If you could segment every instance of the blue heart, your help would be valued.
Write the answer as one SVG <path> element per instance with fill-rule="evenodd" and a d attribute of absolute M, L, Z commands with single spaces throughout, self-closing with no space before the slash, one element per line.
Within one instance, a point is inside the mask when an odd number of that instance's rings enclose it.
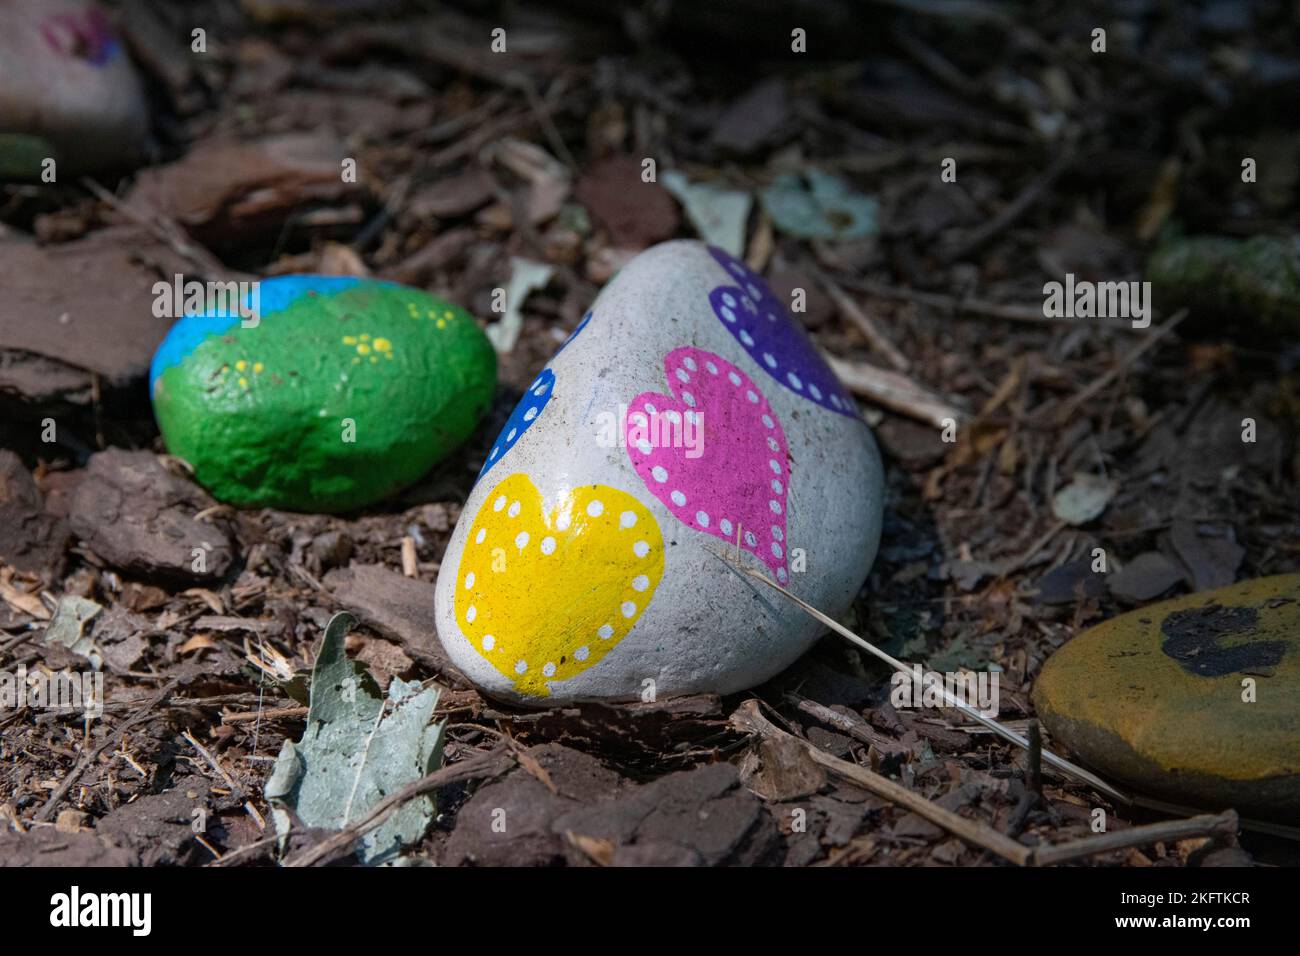
<path fill-rule="evenodd" d="M 476 481 L 489 471 L 493 465 L 503 458 L 524 433 L 537 421 L 552 395 L 556 375 L 547 367 L 535 379 L 515 408 L 493 445 Z"/>

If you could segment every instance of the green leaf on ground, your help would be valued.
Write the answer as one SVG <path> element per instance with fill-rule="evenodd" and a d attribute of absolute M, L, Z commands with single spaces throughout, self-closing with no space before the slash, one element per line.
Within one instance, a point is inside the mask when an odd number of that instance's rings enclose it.
<path fill-rule="evenodd" d="M 287 834 L 290 809 L 308 826 L 339 830 L 363 817 L 376 803 L 403 786 L 430 773 L 441 762 L 444 724 L 429 725 L 439 695 L 433 687 L 422 691 L 420 682 L 393 678 L 389 687 L 387 716 L 384 698 L 367 668 L 345 656 L 344 639 L 357 620 L 347 612 L 336 614 L 329 622 L 313 669 L 306 731 L 299 743 L 285 742 L 266 787 L 266 798 L 274 805 L 277 832 Z M 359 841 L 358 856 L 368 865 L 397 862 L 401 849 L 420 840 L 433 818 L 436 804 L 430 795 L 410 800 Z"/>
<path fill-rule="evenodd" d="M 784 174 L 760 192 L 760 200 L 777 230 L 798 237 L 845 241 L 864 238 L 878 233 L 878 203 L 874 198 L 855 192 L 844 180 L 811 167 L 803 174 Z"/>
<path fill-rule="evenodd" d="M 88 659 L 96 670 L 101 669 L 103 658 L 87 630 L 88 623 L 103 610 L 102 606 L 93 601 L 73 595 L 66 595 L 61 597 L 45 632 L 44 643 L 48 646 L 61 645 L 73 653 Z"/>

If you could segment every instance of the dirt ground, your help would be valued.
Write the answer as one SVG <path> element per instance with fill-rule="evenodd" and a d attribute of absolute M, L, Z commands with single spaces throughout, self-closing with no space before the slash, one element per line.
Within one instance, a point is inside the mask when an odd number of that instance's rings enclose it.
<path fill-rule="evenodd" d="M 1299 20 L 1280 3 L 968 5 L 939 17 L 910 2 L 795 4 L 782 17 L 806 16 L 810 53 L 793 54 L 746 1 L 720 12 L 572 2 L 503 7 L 481 0 L 433 7 L 376 0 L 206 2 L 183 5 L 141 0 L 113 8 L 149 88 L 157 145 L 148 165 L 122 175 L 0 187 L 0 268 L 18 287 L 0 321 L 0 443 L 0 546 L 24 558 L 0 565 L 0 669 L 82 669 L 84 656 L 42 640 L 55 603 L 72 594 L 102 606 L 94 621 L 108 703 L 101 721 L 21 709 L 0 718 L 0 862 L 266 865 L 277 857 L 262 787 L 283 741 L 301 736 L 305 710 L 284 683 L 309 665 L 327 619 L 344 608 L 362 619 L 347 646 L 384 684 L 395 675 L 442 682 L 449 768 L 491 754 L 439 791 L 439 818 L 415 855 L 441 864 L 994 865 L 995 854 L 815 764 L 799 746 L 744 735 L 728 717 L 756 697 L 769 720 L 826 753 L 880 772 L 946 809 L 1031 845 L 1088 837 L 1091 808 L 1105 807 L 1113 830 L 1161 819 L 1029 766 L 1024 754 L 953 712 L 894 709 L 886 669 L 834 636 L 769 684 L 737 696 L 520 712 L 486 699 L 447 670 L 432 628 L 432 585 L 462 501 L 512 405 L 613 272 L 640 247 L 698 231 L 672 197 L 629 210 L 619 176 L 646 156 L 691 178 L 754 191 L 783 172 L 822 168 L 878 202 L 876 229 L 850 242 L 790 235 L 757 204 L 746 225 L 746 258 L 779 292 L 808 289 L 807 327 L 824 350 L 860 369 L 904 376 L 916 391 L 888 408 L 856 386 L 887 463 L 883 542 L 848 625 L 892 654 L 942 670 L 1000 668 L 1002 722 L 1025 733 L 1034 719 L 1029 693 L 1045 658 L 1085 627 L 1165 595 L 1300 568 L 1297 340 L 1262 337 L 1246 319 L 1160 309 L 1146 331 L 1124 322 L 1043 317 L 1043 283 L 1066 273 L 1102 282 L 1140 279 L 1151 248 L 1172 230 L 1242 237 L 1293 230 L 1300 207 L 1300 137 L 1293 118 Z M 510 281 L 512 256 L 553 264 L 553 279 L 527 299 L 519 343 L 501 359 L 501 387 L 491 415 L 466 447 L 413 488 L 366 512 L 342 516 L 240 511 L 211 502 L 163 452 L 143 375 L 159 335 L 140 289 L 178 271 L 215 278 L 309 272 L 373 275 L 424 287 L 490 319 L 492 290 Z M 1295 844 L 1247 833 L 1236 841 L 1177 840 L 1080 858 L 1087 865 L 1176 866 L 1248 861 L 1295 862 Z M 216 544 L 207 574 L 193 574 L 188 558 L 124 542 L 122 508 L 164 536 L 202 533 Z M 1074 525 L 1055 514 L 1052 497 L 1079 472 L 1107 477 L 1113 493 L 1100 517 Z M 93 308 L 100 320 L 63 337 L 48 330 L 51 312 Z M 485 821 L 502 806 L 527 823 L 497 834 Z M 1100 582 L 1089 570 L 1097 547 L 1121 570 Z M 1261 156 L 1261 183 L 1241 183 L 1240 156 Z M 488 47 L 495 26 L 510 36 L 509 68 Z M 339 147 L 362 171 L 355 184 L 338 182 Z M 320 845 L 321 833 L 296 833 L 289 857 Z M 189 52 L 193 25 L 207 24 L 207 53 Z M 1106 55 L 1089 50 L 1094 26 L 1110 28 Z M 951 410 L 962 424 L 948 443 L 939 420 Z M 39 441 L 47 417 L 59 423 L 57 445 Z M 189 826 L 196 806 L 209 815 L 201 837 Z M 940 179 L 943 159 L 956 158 L 957 182 Z M 1258 423 L 1255 443 L 1239 440 L 1244 418 Z"/>

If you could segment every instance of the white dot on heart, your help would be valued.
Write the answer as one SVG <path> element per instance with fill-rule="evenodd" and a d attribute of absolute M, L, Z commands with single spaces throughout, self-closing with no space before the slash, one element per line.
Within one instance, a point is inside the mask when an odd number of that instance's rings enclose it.
<path fill-rule="evenodd" d="M 637 515 L 633 512 L 629 510 L 621 513 L 620 518 L 620 526 L 625 529 L 633 527 L 637 521 Z"/>
<path fill-rule="evenodd" d="M 495 645 L 495 638 L 492 634 L 483 635 L 482 642 L 482 646 L 485 651 L 490 651 L 494 649 Z"/>
<path fill-rule="evenodd" d="M 734 386 L 740 387 L 742 381 L 741 377 L 735 372 L 733 371 L 728 374 L 728 378 Z"/>
<path fill-rule="evenodd" d="M 477 611 L 475 606 L 472 605 L 467 608 L 465 615 L 466 621 L 469 623 L 473 623 L 477 615 Z"/>
<path fill-rule="evenodd" d="M 493 511 L 500 512 L 505 505 L 507 500 L 505 496 L 501 495 L 493 502 Z"/>
<path fill-rule="evenodd" d="M 726 535 L 730 536 L 733 526 L 729 519 L 723 518 L 720 522 L 720 530 Z"/>
<path fill-rule="evenodd" d="M 467 574 L 464 582 L 464 586 L 467 590 L 472 588 L 475 580 L 475 575 L 472 571 Z"/>
<path fill-rule="evenodd" d="M 769 459 L 769 466 L 773 472 L 775 474 L 779 476 L 781 473 L 781 467 L 779 463 L 774 459 Z"/>
<path fill-rule="evenodd" d="M 594 517 L 600 516 L 604 510 L 603 502 L 599 500 L 593 500 L 588 505 L 586 510 L 589 516 Z"/>
<path fill-rule="evenodd" d="M 553 676 L 556 670 L 556 665 L 552 662 L 547 662 L 543 668 L 543 674 L 548 677 Z"/>
<path fill-rule="evenodd" d="M 606 623 L 599 628 L 597 632 L 598 636 L 603 640 L 606 640 L 613 636 L 614 630 L 610 624 Z"/>
<path fill-rule="evenodd" d="M 774 421 L 769 415 L 765 414 L 762 417 L 762 422 L 766 428 L 770 429 L 774 428 Z"/>
<path fill-rule="evenodd" d="M 572 519 L 570 512 L 564 511 L 557 516 L 556 523 L 556 529 L 562 532 L 566 531 L 570 528 Z"/>
<path fill-rule="evenodd" d="M 652 470 L 651 474 L 655 481 L 659 483 L 667 482 L 668 476 L 667 470 L 661 466 L 655 466 Z"/>
<path fill-rule="evenodd" d="M 773 513 L 779 515 L 782 513 L 782 507 L 779 501 L 772 499 L 769 503 L 770 508 Z"/>
<path fill-rule="evenodd" d="M 639 575 L 633 579 L 631 583 L 634 590 L 640 592 L 644 592 L 649 587 L 649 580 L 647 576 L 643 575 Z"/>
<path fill-rule="evenodd" d="M 528 666 L 526 660 L 521 659 L 516 662 L 515 671 L 518 674 L 522 674 L 526 672 Z"/>
<path fill-rule="evenodd" d="M 486 528 L 480 528 L 475 538 L 475 543 L 480 544 L 484 541 L 486 534 Z"/>
<path fill-rule="evenodd" d="M 521 510 L 521 503 L 516 500 L 510 504 L 507 513 L 511 518 L 517 517 Z"/>
<path fill-rule="evenodd" d="M 635 614 L 637 609 L 635 603 L 631 601 L 624 601 L 620 608 L 622 615 L 626 618 L 630 618 Z"/>
<path fill-rule="evenodd" d="M 679 490 L 675 490 L 671 493 L 670 497 L 674 504 L 680 507 L 685 505 L 686 501 L 686 496 Z"/>
<path fill-rule="evenodd" d="M 584 661 L 589 657 L 589 648 L 586 644 L 576 649 L 574 653 L 575 660 Z"/>
<path fill-rule="evenodd" d="M 690 380 L 690 374 L 684 369 L 679 368 L 675 374 L 678 380 L 683 383 L 688 383 Z"/>
<path fill-rule="evenodd" d="M 683 360 L 683 364 L 685 368 L 692 372 L 697 371 L 697 365 L 694 359 L 687 355 Z"/>
<path fill-rule="evenodd" d="M 633 545 L 633 550 L 637 557 L 643 558 L 648 554 L 650 549 L 648 543 L 644 541 L 638 541 Z"/>
<path fill-rule="evenodd" d="M 792 372 L 787 374 L 787 379 L 792 387 L 796 390 L 802 389 L 802 382 L 795 373 Z"/>
<path fill-rule="evenodd" d="M 542 541 L 540 545 L 541 552 L 545 555 L 549 555 L 555 552 L 556 546 L 556 542 L 554 538 L 550 536 L 546 536 Z"/>
<path fill-rule="evenodd" d="M 705 511 L 697 511 L 695 516 L 697 523 L 704 527 L 708 527 L 710 522 L 709 516 Z"/>
<path fill-rule="evenodd" d="M 524 531 L 521 531 L 514 540 L 516 546 L 520 551 L 526 546 L 530 538 L 528 532 Z"/>

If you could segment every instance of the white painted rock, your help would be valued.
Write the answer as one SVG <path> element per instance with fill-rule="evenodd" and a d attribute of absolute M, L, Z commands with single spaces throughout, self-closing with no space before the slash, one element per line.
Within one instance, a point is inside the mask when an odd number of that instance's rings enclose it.
<path fill-rule="evenodd" d="M 604 289 L 583 322 L 533 383 L 497 440 L 452 536 L 436 586 L 436 620 L 440 639 L 455 665 L 489 694 L 539 705 L 586 699 L 624 700 L 745 689 L 778 673 L 813 645 L 823 627 L 776 592 L 728 567 L 717 553 L 726 552 L 834 616 L 846 611 L 874 560 L 881 526 L 882 470 L 874 441 L 850 397 L 761 278 L 725 253 L 696 242 L 674 241 L 636 256 Z"/>
<path fill-rule="evenodd" d="M 56 159 L 58 176 L 128 165 L 141 158 L 150 123 L 144 89 L 104 7 L 87 0 L 5 0 L 0 3 L 0 172 L 16 176 L 41 176 L 43 159 Z"/>

